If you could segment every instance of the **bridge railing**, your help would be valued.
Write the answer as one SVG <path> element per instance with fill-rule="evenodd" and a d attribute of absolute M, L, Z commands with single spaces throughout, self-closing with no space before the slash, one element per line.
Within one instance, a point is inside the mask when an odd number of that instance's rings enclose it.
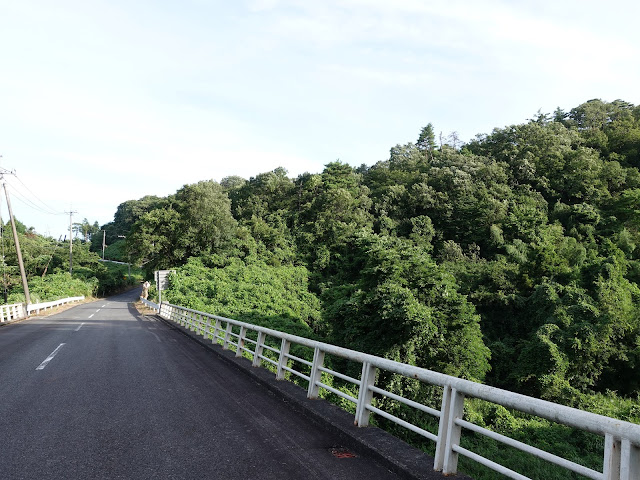
<path fill-rule="evenodd" d="M 34 313 L 39 314 L 41 310 L 44 311 L 66 304 L 84 300 L 85 296 L 81 296 L 77 297 L 71 297 L 52 301 L 26 305 L 22 303 L 0 305 L 0 323 L 6 323 L 25 318 Z"/>
<path fill-rule="evenodd" d="M 308 382 L 308 398 L 317 398 L 321 389 L 325 389 L 355 404 L 355 424 L 362 427 L 368 426 L 370 414 L 374 413 L 425 437 L 435 443 L 434 469 L 450 475 L 457 472 L 458 457 L 462 455 L 510 478 L 521 479 L 529 478 L 461 446 L 461 438 L 464 430 L 480 434 L 592 479 L 613 480 L 629 480 L 640 479 L 640 425 L 618 420 L 413 366 L 266 328 L 166 303 L 159 305 L 146 301 L 147 305 L 159 312 L 160 316 L 192 329 L 226 349 L 235 349 L 236 356 L 250 355 L 256 368 L 266 361 L 274 367 L 277 379 L 285 379 L 287 372 Z M 603 466 L 601 471 L 594 470 L 564 458 L 489 430 L 463 419 L 466 398 L 476 398 L 604 437 Z M 418 380 L 426 384 L 442 387 L 441 404 L 439 410 L 379 388 L 374 384 L 379 370 Z M 386 397 L 432 416 L 438 421 L 438 432 L 434 434 L 378 408 L 371 403 L 375 395 Z M 360 378 L 354 378 L 323 366 L 326 353 L 358 363 L 362 366 Z M 353 384 L 357 388 L 358 396 L 351 396 L 322 382 L 324 373 Z M 314 351 L 312 362 L 290 354 L 292 344 L 307 347 Z M 280 340 L 280 349 L 267 344 L 267 337 Z M 253 340 L 247 337 L 248 332 L 255 332 Z M 305 367 L 296 369 L 295 364 Z"/>
<path fill-rule="evenodd" d="M 84 300 L 86 298 L 83 296 L 79 296 L 75 297 L 70 297 L 52 301 L 33 304 L 28 304 L 26 310 L 28 316 L 34 313 L 38 314 L 42 311 L 46 311 L 47 309 L 51 309 L 59 306 Z"/>
<path fill-rule="evenodd" d="M 7 323 L 16 320 L 24 318 L 27 316 L 26 311 L 24 304 L 20 303 L 14 304 L 6 304 L 0 306 L 0 323 Z"/>

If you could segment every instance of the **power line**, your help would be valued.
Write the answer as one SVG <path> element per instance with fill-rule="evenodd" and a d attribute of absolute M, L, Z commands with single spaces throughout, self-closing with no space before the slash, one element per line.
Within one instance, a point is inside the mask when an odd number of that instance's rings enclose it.
<path fill-rule="evenodd" d="M 12 192 L 17 200 L 24 205 L 34 210 L 44 214 L 51 215 L 60 215 L 60 213 L 56 213 L 42 208 L 29 199 L 20 192 L 13 188 Z M 12 187 L 14 185 L 8 185 Z"/>
<path fill-rule="evenodd" d="M 51 207 L 45 202 L 36 195 L 14 172 L 14 176 L 26 190 L 42 204 L 46 209 L 52 211 L 49 213 L 56 215 L 62 215 L 66 213 L 64 212 L 60 212 Z"/>
<path fill-rule="evenodd" d="M 49 206 L 41 200 L 19 179 L 18 179 L 22 185 L 35 199 L 39 201 L 41 205 L 37 204 L 33 201 L 24 193 L 19 191 L 18 186 L 11 183 L 10 184 L 13 189 L 13 193 L 19 197 L 21 197 L 18 200 L 25 205 L 41 213 L 52 215 L 64 215 L 64 212 L 57 211 Z"/>

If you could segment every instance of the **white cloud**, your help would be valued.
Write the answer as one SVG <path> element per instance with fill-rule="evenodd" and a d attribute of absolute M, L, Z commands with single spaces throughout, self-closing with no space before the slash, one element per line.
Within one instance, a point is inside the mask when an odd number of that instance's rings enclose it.
<path fill-rule="evenodd" d="M 383 160 L 392 145 L 414 140 L 427 121 L 446 134 L 456 129 L 464 140 L 494 127 L 524 121 L 538 110 L 551 111 L 556 107 L 571 108 L 591 98 L 622 99 L 638 104 L 639 46 L 635 23 L 640 4 L 615 0 L 609 2 L 540 0 L 515 3 L 495 0 L 480 3 L 461 0 L 350 0 L 314 2 L 299 0 L 255 0 L 231 3 L 190 0 L 177 4 L 142 1 L 82 2 L 78 0 L 8 2 L 0 22 L 0 52 L 6 74 L 0 77 L 0 143 L 5 165 L 13 167 L 53 203 L 86 202 L 89 221 L 127 199 L 149 194 L 168 195 L 186 183 L 236 174 L 247 178 L 282 165 L 293 174 L 321 170 L 323 165 L 338 158 L 357 164 Z"/>

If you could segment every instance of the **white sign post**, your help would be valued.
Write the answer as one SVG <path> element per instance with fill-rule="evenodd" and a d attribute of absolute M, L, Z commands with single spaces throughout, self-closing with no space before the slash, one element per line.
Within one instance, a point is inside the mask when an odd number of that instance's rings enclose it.
<path fill-rule="evenodd" d="M 161 304 L 162 302 L 161 294 L 162 290 L 168 289 L 168 278 L 171 273 L 175 273 L 175 270 L 159 270 L 154 272 L 154 276 L 158 293 L 158 303 Z"/>

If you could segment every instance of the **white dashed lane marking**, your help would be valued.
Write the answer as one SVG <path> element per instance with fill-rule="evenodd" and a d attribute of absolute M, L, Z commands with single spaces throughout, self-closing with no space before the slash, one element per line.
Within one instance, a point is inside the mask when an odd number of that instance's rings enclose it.
<path fill-rule="evenodd" d="M 43 370 L 47 365 L 55 356 L 58 352 L 65 344 L 66 343 L 61 343 L 36 369 L 37 370 Z"/>

